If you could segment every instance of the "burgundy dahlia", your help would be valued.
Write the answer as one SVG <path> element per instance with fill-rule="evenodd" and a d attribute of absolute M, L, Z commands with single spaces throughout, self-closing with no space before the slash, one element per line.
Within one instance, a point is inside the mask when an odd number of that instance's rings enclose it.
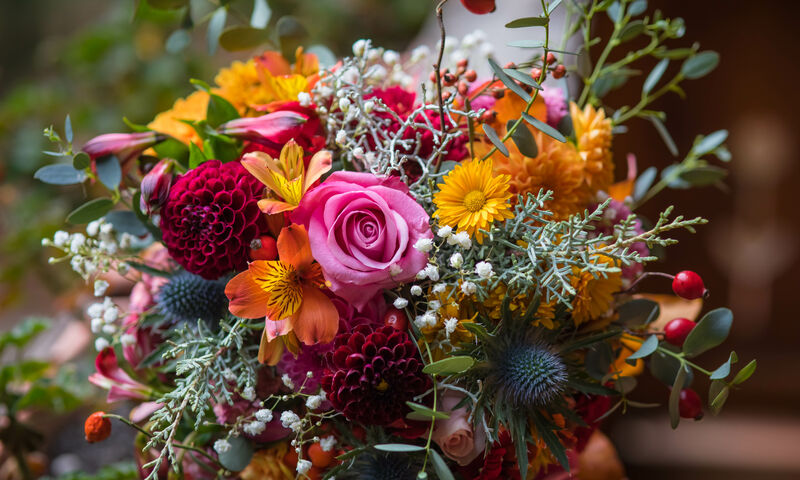
<path fill-rule="evenodd" d="M 208 279 L 216 279 L 233 270 L 243 270 L 247 267 L 248 251 L 251 241 L 267 231 L 266 221 L 256 204 L 262 195 L 263 185 L 237 162 L 223 164 L 217 160 L 210 160 L 179 177 L 169 191 L 169 197 L 162 210 L 160 226 L 163 232 L 163 241 L 171 256 L 188 271 Z"/>
<path fill-rule="evenodd" d="M 343 413 L 348 419 L 368 425 L 388 425 L 397 420 L 402 419 L 409 410 L 405 402 L 431 388 L 430 378 L 422 372 L 423 365 L 416 347 L 405 332 L 386 326 L 376 328 L 366 325 L 359 325 L 350 333 L 339 334 L 334 340 L 334 351 L 327 356 L 328 366 L 321 382 L 329 400 L 335 409 Z"/>

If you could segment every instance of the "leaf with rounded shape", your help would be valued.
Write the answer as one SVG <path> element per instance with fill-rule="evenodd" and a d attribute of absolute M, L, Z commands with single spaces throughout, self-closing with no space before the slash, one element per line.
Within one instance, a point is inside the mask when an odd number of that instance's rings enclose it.
<path fill-rule="evenodd" d="M 242 437 L 230 437 L 228 440 L 231 446 L 227 451 L 217 454 L 221 465 L 228 470 L 235 472 L 243 471 L 249 464 L 253 456 L 254 451 L 251 443 Z"/>
<path fill-rule="evenodd" d="M 741 384 L 752 376 L 756 369 L 757 365 L 757 361 L 754 359 L 739 371 L 732 381 L 732 384 L 737 385 Z"/>
<path fill-rule="evenodd" d="M 642 172 L 636 180 L 634 187 L 633 196 L 634 200 L 638 200 L 644 197 L 652 185 L 657 175 L 657 168 L 652 166 L 647 168 L 644 172 Z"/>
<path fill-rule="evenodd" d="M 563 134 L 554 128 L 547 124 L 526 113 L 522 113 L 522 117 L 530 124 L 535 128 L 554 139 L 562 143 L 566 143 L 566 139 Z"/>
<path fill-rule="evenodd" d="M 670 425 L 673 429 L 677 428 L 680 421 L 679 405 L 680 393 L 686 384 L 687 367 L 682 364 L 678 371 L 670 393 L 668 406 L 669 406 Z"/>
<path fill-rule="evenodd" d="M 638 350 L 629 356 L 626 360 L 626 362 L 632 365 L 635 365 L 637 359 L 644 358 L 650 355 L 657 350 L 659 342 L 657 335 L 652 335 L 643 342 Z"/>
<path fill-rule="evenodd" d="M 503 143 L 499 137 L 496 131 L 492 126 L 485 122 L 482 126 L 484 132 L 489 139 L 497 149 L 499 151 L 505 156 L 507 157 L 509 156 L 509 152 L 507 148 Z"/>
<path fill-rule="evenodd" d="M 647 0 L 635 0 L 628 8 L 628 14 L 631 16 L 635 16 L 639 15 L 643 13 L 647 10 L 648 4 Z"/>
<path fill-rule="evenodd" d="M 174 54 L 181 52 L 191 44 L 191 34 L 185 29 L 178 29 L 170 34 L 165 43 L 165 48 L 167 52 Z"/>
<path fill-rule="evenodd" d="M 637 298 L 620 305 L 617 310 L 619 317 L 619 321 L 630 326 L 639 326 L 646 325 L 657 319 L 660 313 L 660 307 L 658 303 L 652 300 L 641 298 Z"/>
<path fill-rule="evenodd" d="M 430 408 L 423 405 L 408 401 L 405 401 L 406 405 L 413 410 L 405 417 L 413 420 L 428 421 L 432 419 L 447 419 L 451 416 L 445 412 L 439 411 L 435 411 Z"/>
<path fill-rule="evenodd" d="M 250 20 L 250 26 L 257 28 L 264 28 L 266 27 L 271 15 L 271 10 L 266 0 L 254 0 L 253 11 Z"/>
<path fill-rule="evenodd" d="M 728 137 L 728 131 L 723 129 L 714 132 L 708 135 L 703 137 L 694 145 L 693 150 L 697 156 L 701 156 L 713 151 L 721 145 Z"/>
<path fill-rule="evenodd" d="M 108 213 L 114 205 L 114 202 L 108 198 L 97 198 L 82 205 L 71 212 L 67 217 L 67 222 L 76 225 L 81 224 L 85 224 L 94 220 L 98 219 Z"/>
<path fill-rule="evenodd" d="M 631 393 L 636 387 L 638 383 L 635 377 L 627 376 L 623 376 L 618 378 L 614 381 L 614 385 L 616 390 L 625 395 Z"/>
<path fill-rule="evenodd" d="M 234 26 L 228 28 L 223 31 L 219 38 L 220 45 L 227 51 L 235 51 L 251 49 L 269 41 L 269 34 L 267 30 L 250 26 Z"/>
<path fill-rule="evenodd" d="M 505 70 L 498 65 L 493 58 L 489 58 L 488 61 L 491 68 L 499 80 L 508 88 L 518 95 L 526 102 L 530 102 L 531 98 L 529 94 L 519 85 L 509 77 Z"/>
<path fill-rule="evenodd" d="M 710 403 L 711 410 L 714 415 L 718 415 L 727 399 L 729 395 L 730 391 L 730 387 L 724 386 L 719 393 Z"/>
<path fill-rule="evenodd" d="M 698 79 L 708 74 L 716 68 L 719 63 L 720 58 L 718 53 L 713 51 L 703 51 L 705 52 L 700 52 L 694 56 L 687 59 L 681 67 L 681 71 L 686 78 L 691 79 Z"/>
<path fill-rule="evenodd" d="M 537 27 L 541 27 L 546 25 L 550 22 L 548 17 L 525 17 L 516 19 L 510 22 L 505 25 L 506 28 L 514 28 Z"/>
<path fill-rule="evenodd" d="M 426 448 L 415 445 L 403 444 L 378 444 L 374 446 L 375 449 L 388 452 L 403 453 L 422 451 Z"/>
<path fill-rule="evenodd" d="M 657 64 L 649 74 L 644 83 L 643 88 L 643 94 L 648 94 L 656 86 L 668 67 L 669 61 L 668 59 L 664 58 Z"/>
<path fill-rule="evenodd" d="M 65 120 L 64 131 L 65 129 L 65 138 L 67 142 L 72 143 L 73 139 L 73 130 L 72 125 L 69 114 L 67 114 Z"/>
<path fill-rule="evenodd" d="M 673 384 L 681 364 L 676 358 L 657 351 L 649 358 L 650 371 L 659 381 L 668 386 Z M 692 384 L 694 376 L 693 372 L 689 371 L 685 384 L 686 387 Z"/>
<path fill-rule="evenodd" d="M 209 21 L 206 34 L 207 47 L 210 54 L 214 54 L 219 44 L 219 37 L 225 26 L 227 18 L 227 8 L 223 6 L 216 9 Z"/>
<path fill-rule="evenodd" d="M 87 168 L 91 165 L 91 160 L 88 154 L 84 152 L 78 152 L 73 158 L 73 167 L 78 170 L 83 170 Z"/>
<path fill-rule="evenodd" d="M 531 76 L 520 71 L 512 68 L 504 68 L 503 71 L 510 77 L 532 87 L 533 89 L 541 90 L 542 88 Z"/>
<path fill-rule="evenodd" d="M 528 128 L 522 124 L 512 132 L 512 139 L 522 155 L 529 158 L 535 158 L 538 154 L 538 148 L 535 139 Z M 507 124 L 507 129 L 510 129 L 515 122 L 514 120 L 510 120 Z"/>
<path fill-rule="evenodd" d="M 432 463 L 437 476 L 441 480 L 455 480 L 455 478 L 444 460 L 436 450 L 431 449 Z"/>
<path fill-rule="evenodd" d="M 682 172 L 681 171 L 680 178 L 694 187 L 699 187 L 712 185 L 720 181 L 726 177 L 728 172 L 722 168 L 710 165 L 696 167 Z"/>
<path fill-rule="evenodd" d="M 64 164 L 57 164 L 53 165 L 47 165 L 37 170 L 34 174 L 34 178 L 48 184 L 59 185 L 69 185 L 82 183 L 87 177 L 85 171 L 75 169 L 72 165 Z"/>
<path fill-rule="evenodd" d="M 625 42 L 633 39 L 643 33 L 645 29 L 645 25 L 643 21 L 639 20 L 636 20 L 629 23 L 625 26 L 620 34 L 620 41 Z"/>
<path fill-rule="evenodd" d="M 299 20 L 294 17 L 286 15 L 280 18 L 276 24 L 277 36 L 279 40 L 281 51 L 286 58 L 292 58 L 297 47 L 301 45 L 308 36 L 308 32 Z"/>
<path fill-rule="evenodd" d="M 125 233 L 139 237 L 146 235 L 149 231 L 139 219 L 133 211 L 125 210 L 110 211 L 105 217 L 106 220 L 113 225 L 114 229 L 118 232 Z"/>
<path fill-rule="evenodd" d="M 737 362 L 738 358 L 735 352 L 731 352 L 728 360 L 710 374 L 710 380 L 720 380 L 726 378 L 730 373 L 732 364 Z"/>
<path fill-rule="evenodd" d="M 334 66 L 338 62 L 338 58 L 336 56 L 329 48 L 324 45 L 318 44 L 309 46 L 306 50 L 306 52 L 317 56 L 320 66 L 324 68 L 329 68 Z"/>
<path fill-rule="evenodd" d="M 673 138 L 672 137 L 666 127 L 663 123 L 661 119 L 654 115 L 646 116 L 651 122 L 659 135 L 662 139 L 667 147 L 669 151 L 673 156 L 677 156 L 679 152 Z"/>
<path fill-rule="evenodd" d="M 104 186 L 113 191 L 117 189 L 122 179 L 122 172 L 119 160 L 114 154 L 96 159 L 95 165 L 98 178 Z"/>
<path fill-rule="evenodd" d="M 683 348 L 683 352 L 687 357 L 691 358 L 719 345 L 726 339 L 730 331 L 732 325 L 733 317 L 731 310 L 724 308 L 718 308 L 706 314 L 691 331 L 684 342 Z"/>
<path fill-rule="evenodd" d="M 508 42 L 507 45 L 511 47 L 522 48 L 540 48 L 544 47 L 544 43 L 540 40 L 520 40 L 516 41 Z"/>
<path fill-rule="evenodd" d="M 474 365 L 475 361 L 472 357 L 464 356 L 455 356 L 449 357 L 427 365 L 423 368 L 423 372 L 427 374 L 449 375 L 461 373 L 466 371 Z"/>

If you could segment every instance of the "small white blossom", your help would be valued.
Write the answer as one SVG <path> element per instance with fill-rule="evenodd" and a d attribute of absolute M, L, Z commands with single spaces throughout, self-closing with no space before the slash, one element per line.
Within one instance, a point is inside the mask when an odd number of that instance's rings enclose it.
<path fill-rule="evenodd" d="M 88 226 L 86 228 L 86 232 L 90 237 L 94 237 L 99 233 L 100 227 L 100 222 L 99 220 L 95 220 L 86 225 Z"/>
<path fill-rule="evenodd" d="M 295 386 L 291 378 L 288 374 L 284 373 L 281 378 L 282 381 L 285 386 L 290 389 L 294 390 Z"/>
<path fill-rule="evenodd" d="M 422 45 L 415 48 L 412 52 L 410 61 L 413 63 L 418 63 L 426 58 L 430 55 L 430 49 L 426 45 Z"/>
<path fill-rule="evenodd" d="M 443 283 L 439 283 L 434 285 L 432 289 L 432 293 L 437 294 L 444 293 L 446 290 L 446 284 Z"/>
<path fill-rule="evenodd" d="M 231 447 L 231 445 L 227 440 L 223 439 L 216 440 L 213 447 L 216 452 L 220 454 L 225 453 L 229 451 Z"/>
<path fill-rule="evenodd" d="M 117 266 L 117 272 L 121 275 L 126 275 L 128 272 L 130 268 L 129 264 L 124 262 L 120 262 Z"/>
<path fill-rule="evenodd" d="M 423 294 L 422 289 L 419 285 L 415 285 L 410 288 L 410 293 L 415 296 L 418 296 Z"/>
<path fill-rule="evenodd" d="M 306 407 L 312 410 L 316 410 L 321 404 L 325 397 L 318 395 L 312 395 L 306 398 Z"/>
<path fill-rule="evenodd" d="M 121 335 L 120 340 L 123 346 L 132 346 L 136 345 L 137 341 L 136 336 L 132 334 L 128 333 L 124 333 L 126 334 Z"/>
<path fill-rule="evenodd" d="M 241 396 L 246 400 L 247 400 L 251 401 L 255 399 L 256 395 L 255 389 L 251 386 L 247 386 L 241 393 Z"/>
<path fill-rule="evenodd" d="M 357 159 L 361 160 L 364 156 L 364 149 L 361 147 L 357 147 L 352 150 L 352 152 L 353 156 Z"/>
<path fill-rule="evenodd" d="M 383 62 L 389 65 L 393 65 L 399 62 L 400 58 L 398 52 L 391 50 L 386 50 L 383 55 Z"/>
<path fill-rule="evenodd" d="M 129 248 L 132 244 L 134 240 L 134 237 L 130 234 L 126 233 L 122 233 L 120 237 L 120 244 L 119 242 L 120 247 L 124 249 Z"/>
<path fill-rule="evenodd" d="M 102 317 L 105 309 L 104 305 L 101 303 L 92 303 L 87 309 L 87 314 L 91 317 L 95 318 Z"/>
<path fill-rule="evenodd" d="M 117 320 L 119 316 L 119 309 L 115 306 L 106 309 L 103 314 L 103 319 L 105 323 L 111 323 Z"/>
<path fill-rule="evenodd" d="M 319 441 L 321 449 L 324 451 L 332 451 L 336 443 L 336 439 L 332 434 L 331 436 L 325 437 L 321 439 Z"/>
<path fill-rule="evenodd" d="M 335 140 L 337 144 L 343 144 L 346 142 L 347 138 L 347 132 L 344 130 L 339 130 L 336 135 Z"/>
<path fill-rule="evenodd" d="M 292 423 L 299 422 L 300 420 L 299 416 L 292 411 L 283 411 L 280 416 L 280 420 L 283 427 L 289 427 Z"/>
<path fill-rule="evenodd" d="M 69 240 L 69 235 L 66 231 L 58 230 L 54 235 L 53 241 L 55 246 L 59 247 L 63 247 Z"/>
<path fill-rule="evenodd" d="M 300 459 L 297 463 L 296 469 L 299 474 L 303 475 L 307 473 L 310 469 L 312 465 L 313 464 L 309 461 L 304 459 Z"/>
<path fill-rule="evenodd" d="M 364 113 L 369 114 L 374 110 L 375 104 L 374 102 L 370 100 L 364 103 L 363 108 Z"/>
<path fill-rule="evenodd" d="M 471 240 L 468 233 L 464 231 L 457 233 L 451 237 L 459 246 L 465 250 L 471 248 L 472 244 Z"/>
<path fill-rule="evenodd" d="M 396 263 L 392 263 L 389 268 L 389 272 L 392 277 L 396 276 L 402 273 L 403 271 L 402 267 L 398 264 Z"/>
<path fill-rule="evenodd" d="M 101 351 L 110 346 L 110 343 L 105 338 L 101 337 L 100 337 L 95 340 L 95 348 L 97 351 Z"/>
<path fill-rule="evenodd" d="M 433 240 L 426 238 L 420 238 L 414 243 L 414 248 L 421 252 L 426 253 L 430 252 L 433 247 Z"/>
<path fill-rule="evenodd" d="M 101 331 L 106 334 L 111 335 L 115 334 L 117 330 L 117 329 L 116 325 L 112 324 L 107 324 L 102 326 Z"/>
<path fill-rule="evenodd" d="M 306 92 L 300 92 L 297 97 L 299 102 L 300 106 L 307 107 L 311 106 L 312 100 L 310 94 Z"/>
<path fill-rule="evenodd" d="M 395 308 L 402 309 L 406 307 L 409 303 L 407 299 L 403 298 L 398 298 L 394 300 L 393 305 Z"/>
<path fill-rule="evenodd" d="M 110 284 L 105 280 L 99 279 L 94 282 L 94 296 L 99 297 L 104 295 Z"/>
<path fill-rule="evenodd" d="M 447 238 L 451 236 L 452 234 L 452 227 L 448 226 L 443 226 L 438 229 L 437 234 L 439 237 L 443 238 Z"/>
<path fill-rule="evenodd" d="M 86 242 L 86 238 L 83 234 L 79 233 L 75 233 L 70 240 L 70 252 L 75 254 L 79 253 L 80 249 Z"/>
<path fill-rule="evenodd" d="M 113 225 L 104 221 L 101 220 L 100 233 L 108 235 L 109 234 L 113 231 Z"/>
<path fill-rule="evenodd" d="M 259 421 L 265 423 L 272 421 L 273 417 L 272 411 L 268 409 L 261 409 L 255 412 L 255 418 Z"/>
<path fill-rule="evenodd" d="M 430 264 L 425 268 L 426 274 L 426 275 L 430 280 L 434 281 L 438 281 L 440 277 L 439 271 L 437 266 Z"/>
<path fill-rule="evenodd" d="M 485 261 L 481 261 L 476 264 L 475 269 L 476 274 L 483 279 L 487 279 L 491 278 L 494 274 L 492 266 L 489 262 Z"/>
<path fill-rule="evenodd" d="M 474 283 L 467 281 L 462 284 L 461 287 L 462 292 L 467 295 L 471 295 L 477 292 L 477 287 Z"/>
<path fill-rule="evenodd" d="M 262 422 L 257 420 L 256 421 L 250 422 L 244 425 L 243 428 L 244 432 L 248 434 L 253 436 L 261 434 L 266 428 L 266 424 Z"/>
<path fill-rule="evenodd" d="M 344 97 L 346 98 L 341 98 L 338 103 L 339 109 L 344 112 L 348 111 L 351 105 L 351 101 L 348 98 Z"/>
<path fill-rule="evenodd" d="M 236 381 L 237 378 L 235 374 L 230 368 L 227 368 L 222 371 L 222 375 L 224 379 L 230 382 Z"/>
<path fill-rule="evenodd" d="M 437 312 L 441 308 L 441 304 L 442 303 L 437 300 L 432 300 L 428 302 L 428 309 L 433 312 Z"/>
<path fill-rule="evenodd" d="M 352 50 L 355 56 L 359 57 L 363 56 L 368 45 L 368 41 L 363 39 L 359 39 L 352 45 Z"/>
<path fill-rule="evenodd" d="M 460 269 L 463 264 L 464 260 L 462 254 L 457 252 L 450 256 L 449 261 L 450 266 L 456 269 Z"/>
<path fill-rule="evenodd" d="M 96 333 L 94 334 L 100 333 L 104 324 L 102 318 L 92 318 L 90 324 L 92 333 Z"/>
<path fill-rule="evenodd" d="M 458 324 L 458 319 L 452 317 L 444 321 L 444 323 L 446 336 L 449 340 L 450 334 L 454 332 Z"/>

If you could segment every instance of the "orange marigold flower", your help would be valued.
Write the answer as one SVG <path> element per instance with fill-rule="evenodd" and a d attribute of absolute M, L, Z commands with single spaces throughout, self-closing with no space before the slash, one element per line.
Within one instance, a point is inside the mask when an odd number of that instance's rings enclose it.
<path fill-rule="evenodd" d="M 592 194 L 601 191 L 608 191 L 614 179 L 614 166 L 611 149 L 612 143 L 612 124 L 611 119 L 607 117 L 602 109 L 595 109 L 592 105 L 588 105 L 582 110 L 574 103 L 570 103 L 570 113 L 573 123 L 579 157 L 583 161 L 584 179 L 585 185 Z"/>
<path fill-rule="evenodd" d="M 105 412 L 99 411 L 91 414 L 85 421 L 85 437 L 88 443 L 93 443 L 102 441 L 110 437 L 112 425 L 109 419 L 105 417 Z"/>
<path fill-rule="evenodd" d="M 226 287 L 225 292 L 230 301 L 229 310 L 236 316 L 253 319 L 265 317 L 265 328 L 259 353 L 259 361 L 276 360 L 284 342 L 291 339 L 290 332 L 306 345 L 331 342 L 338 331 L 339 316 L 335 306 L 322 290 L 326 284 L 320 265 L 314 262 L 307 233 L 303 225 L 292 225 L 282 230 L 277 241 L 279 260 L 268 261 L 257 260 L 250 263 L 247 271 L 241 273 L 230 280 Z"/>
<path fill-rule="evenodd" d="M 294 466 L 290 467 L 284 460 L 288 450 L 287 442 L 283 442 L 269 449 L 259 450 L 255 452 L 248 466 L 242 471 L 240 475 L 243 480 L 259 480 L 263 479 L 280 480 L 291 480 L 295 478 Z"/>
<path fill-rule="evenodd" d="M 622 277 L 619 271 L 596 276 L 587 271 L 582 271 L 577 267 L 573 267 L 572 285 L 576 292 L 572 302 L 573 307 L 572 316 L 576 325 L 580 325 L 588 321 L 596 319 L 607 313 L 614 301 L 613 294 L 621 289 Z M 610 257 L 603 255 L 593 256 L 598 263 L 604 263 L 610 267 L 615 266 L 615 261 Z"/>
<path fill-rule="evenodd" d="M 148 124 L 148 128 L 157 132 L 171 136 L 185 144 L 194 143 L 200 147 L 202 144 L 202 140 L 193 127 L 181 121 L 183 120 L 194 121 L 198 121 L 206 118 L 206 112 L 210 96 L 205 91 L 196 91 L 185 98 L 176 100 L 171 109 L 157 115 L 154 120 Z"/>

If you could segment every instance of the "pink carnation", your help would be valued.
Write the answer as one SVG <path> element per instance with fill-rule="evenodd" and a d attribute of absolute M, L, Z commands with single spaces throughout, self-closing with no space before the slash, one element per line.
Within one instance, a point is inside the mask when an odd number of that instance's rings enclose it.
<path fill-rule="evenodd" d="M 308 232 L 313 256 L 320 264 L 333 292 L 361 309 L 369 299 L 382 290 L 412 279 L 427 263 L 427 256 L 413 247 L 418 240 L 432 238 L 428 214 L 409 194 L 407 186 L 395 177 L 380 178 L 368 173 L 348 172 L 335 172 L 321 185 L 305 195 L 299 206 L 291 215 L 291 221 L 304 225 Z"/>

